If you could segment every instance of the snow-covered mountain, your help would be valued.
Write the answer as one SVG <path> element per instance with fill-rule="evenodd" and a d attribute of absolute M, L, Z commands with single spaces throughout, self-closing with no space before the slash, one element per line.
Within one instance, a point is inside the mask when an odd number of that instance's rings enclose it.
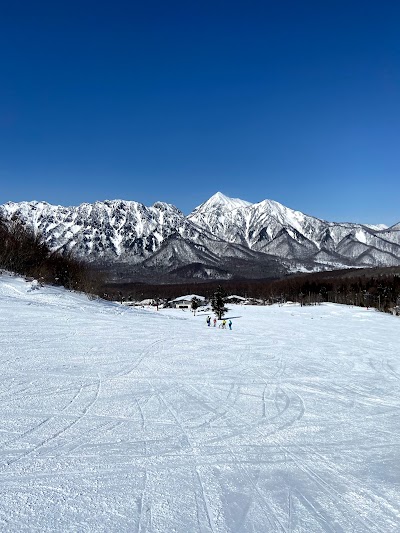
<path fill-rule="evenodd" d="M 0 214 L 9 219 L 16 215 L 30 227 L 42 234 L 46 242 L 52 250 L 71 251 L 77 256 L 93 260 L 105 260 L 112 261 L 116 258 L 136 263 L 141 261 L 156 251 L 164 240 L 172 234 L 176 233 L 194 242 L 199 242 L 207 235 L 207 231 L 199 228 L 185 217 L 183 213 L 171 204 L 159 202 L 150 207 L 134 201 L 115 200 L 89 204 L 85 203 L 75 207 L 54 206 L 45 202 L 35 202 L 7 203 L 0 207 Z"/>
<path fill-rule="evenodd" d="M 350 223 L 335 223 L 322 220 L 288 208 L 277 202 L 270 200 L 265 200 L 259 203 L 240 205 L 236 203 L 232 207 L 231 200 L 218 192 L 209 200 L 195 209 L 187 218 L 202 228 L 228 242 L 246 244 L 250 249 L 277 256 L 283 259 L 307 261 L 335 266 L 339 264 L 343 266 L 396 265 L 400 263 L 400 230 L 395 226 L 388 228 L 383 225 L 374 226 Z"/>
<path fill-rule="evenodd" d="M 370 225 L 328 222 L 291 209 L 269 199 L 254 204 L 238 199 L 231 199 L 219 192 L 186 216 L 173 205 L 159 202 L 150 207 L 134 201 L 115 200 L 85 204 L 75 207 L 54 206 L 45 202 L 8 202 L 0 207 L 0 214 L 7 219 L 17 216 L 36 232 L 40 232 L 51 249 L 71 253 L 86 260 L 100 262 L 137 279 L 154 277 L 155 272 L 164 277 L 201 277 L 264 277 L 296 270 L 316 270 L 354 266 L 390 266 L 400 264 L 400 223 L 388 228 L 383 225 Z"/>

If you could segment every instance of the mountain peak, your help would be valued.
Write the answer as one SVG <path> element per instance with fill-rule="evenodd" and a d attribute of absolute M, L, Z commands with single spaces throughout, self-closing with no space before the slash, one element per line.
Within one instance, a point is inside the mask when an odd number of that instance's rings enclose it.
<path fill-rule="evenodd" d="M 226 202 L 230 200 L 230 198 L 221 192 L 219 191 L 218 191 L 209 199 L 211 200 L 223 202 Z"/>
<path fill-rule="evenodd" d="M 251 205 L 251 203 L 241 199 L 237 198 L 231 198 L 222 193 L 218 191 L 205 202 L 196 208 L 195 211 L 201 211 L 206 210 L 208 211 L 223 208 L 227 210 L 231 210 L 239 208 L 247 207 Z"/>

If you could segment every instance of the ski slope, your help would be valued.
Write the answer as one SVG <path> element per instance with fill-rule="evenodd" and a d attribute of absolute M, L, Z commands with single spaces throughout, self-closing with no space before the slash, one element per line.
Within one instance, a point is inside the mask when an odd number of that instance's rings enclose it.
<path fill-rule="evenodd" d="M 163 532 L 167 533 L 268 532 L 400 532 L 400 319 L 369 310 L 335 305 L 300 308 L 296 306 L 247 307 L 231 306 L 228 316 L 233 317 L 233 331 L 206 327 L 205 315 L 192 316 L 189 312 L 170 310 L 154 312 L 89 300 L 85 296 L 50 287 L 34 290 L 22 279 L 2 275 L 0 285 L 0 530 L 10 532 Z"/>

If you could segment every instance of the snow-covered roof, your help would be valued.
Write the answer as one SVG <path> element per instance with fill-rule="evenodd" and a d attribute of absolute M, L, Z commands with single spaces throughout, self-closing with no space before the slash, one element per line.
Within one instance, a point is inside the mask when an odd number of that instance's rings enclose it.
<path fill-rule="evenodd" d="M 227 300 L 234 299 L 242 301 L 246 301 L 247 299 L 243 297 L 236 295 L 231 295 L 226 298 Z"/>
<path fill-rule="evenodd" d="M 202 296 L 191 294 L 193 295 L 188 295 L 179 297 L 172 300 L 173 302 L 188 301 L 192 301 L 193 298 L 196 298 L 202 301 L 203 301 L 206 299 Z"/>

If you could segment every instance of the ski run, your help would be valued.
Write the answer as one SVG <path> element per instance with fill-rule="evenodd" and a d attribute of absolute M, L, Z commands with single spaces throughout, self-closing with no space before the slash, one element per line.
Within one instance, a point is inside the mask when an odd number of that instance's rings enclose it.
<path fill-rule="evenodd" d="M 206 326 L 206 314 L 167 309 L 156 312 L 89 300 L 87 296 L 52 287 L 37 288 L 23 279 L 2 274 L 0 284 L 0 530 L 8 532 L 127 532 L 178 533 L 261 532 L 303 533 L 323 532 L 400 532 L 400 319 L 363 308 L 327 304 L 313 307 L 291 305 L 259 307 L 230 305 L 226 317 L 232 319 L 233 331 Z"/>

